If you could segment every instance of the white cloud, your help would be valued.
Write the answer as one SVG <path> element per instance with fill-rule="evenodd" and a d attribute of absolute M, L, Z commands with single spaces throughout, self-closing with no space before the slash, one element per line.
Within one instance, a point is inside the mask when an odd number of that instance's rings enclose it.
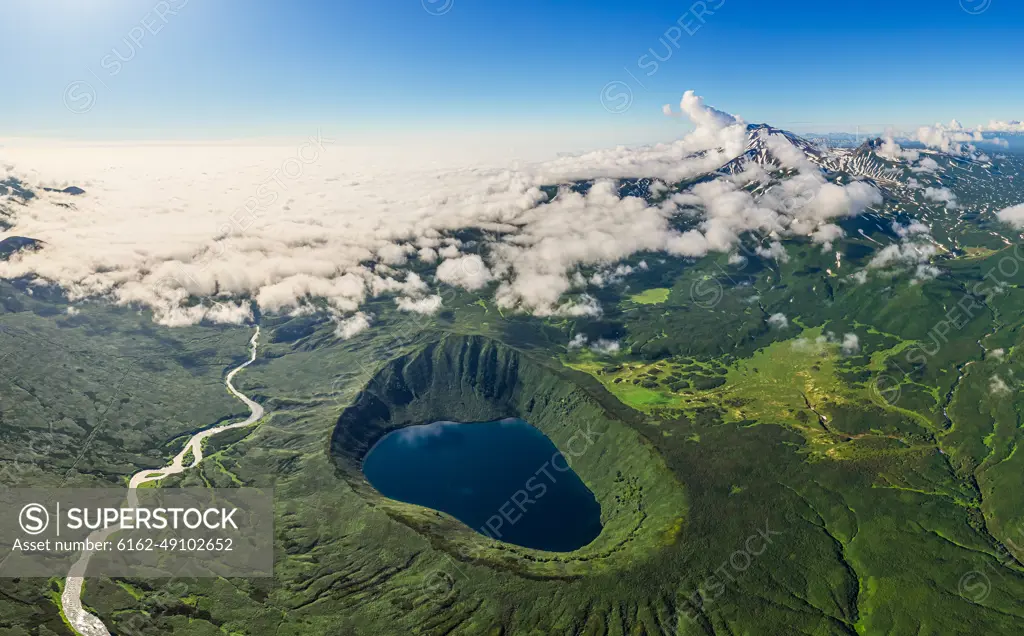
<path fill-rule="evenodd" d="M 822 245 L 823 253 L 832 249 L 834 241 L 842 237 L 846 234 L 838 225 L 832 224 L 823 224 L 816 229 L 811 235 L 812 242 Z"/>
<path fill-rule="evenodd" d="M 999 220 L 1012 226 L 1018 229 L 1024 229 L 1024 204 L 1020 204 L 1004 209 L 996 213 Z"/>
<path fill-rule="evenodd" d="M 624 278 L 633 272 L 633 268 L 628 265 L 620 264 L 613 268 L 604 268 L 596 272 L 590 277 L 589 281 L 584 280 L 583 283 L 587 283 L 600 288 L 606 285 L 618 283 L 622 282 Z M 574 281 L 576 276 L 583 277 L 578 273 L 574 275 Z"/>
<path fill-rule="evenodd" d="M 338 321 L 335 331 L 335 335 L 342 340 L 347 340 L 364 331 L 369 328 L 371 324 L 371 317 L 363 312 L 359 312 L 351 316 Z"/>
<path fill-rule="evenodd" d="M 687 115 L 697 127 L 709 130 L 720 130 L 738 124 L 744 124 L 742 119 L 728 113 L 713 108 L 706 105 L 703 98 L 696 95 L 692 90 L 685 93 L 680 103 L 680 109 L 682 113 Z M 673 115 L 670 105 L 666 103 L 663 107 L 664 114 Z"/>
<path fill-rule="evenodd" d="M 1016 120 L 1008 121 L 1000 121 L 992 120 L 988 125 L 980 126 L 979 129 L 984 130 L 1002 132 L 1020 133 L 1024 131 L 1024 122 Z"/>
<path fill-rule="evenodd" d="M 915 220 L 905 226 L 901 225 L 897 222 L 893 222 L 892 228 L 896 234 L 902 238 L 904 238 L 918 234 L 926 234 L 930 233 L 930 227 L 919 221 Z"/>
<path fill-rule="evenodd" d="M 911 168 L 912 171 L 918 173 L 934 173 L 939 169 L 939 165 L 932 157 L 923 157 L 918 165 Z"/>
<path fill-rule="evenodd" d="M 617 341 L 612 341 L 605 339 L 599 339 L 590 345 L 591 350 L 602 355 L 612 355 L 620 351 L 620 343 Z"/>
<path fill-rule="evenodd" d="M 819 350 L 828 345 L 838 345 L 843 354 L 848 355 L 854 355 L 860 352 L 860 344 L 859 337 L 854 333 L 844 333 L 841 342 L 833 331 L 828 331 L 823 334 L 818 336 L 814 340 L 804 337 L 797 338 L 793 343 L 793 346 L 798 349 L 809 350 L 807 349 Z"/>
<path fill-rule="evenodd" d="M 854 333 L 845 333 L 840 346 L 843 353 L 847 355 L 853 355 L 860 352 L 860 346 L 859 337 Z"/>
<path fill-rule="evenodd" d="M 378 250 L 379 261 L 388 265 L 403 265 L 407 262 L 409 252 L 414 249 L 411 245 L 393 244 L 386 244 Z"/>
<path fill-rule="evenodd" d="M 974 152 L 975 148 L 972 142 L 984 141 L 981 131 L 970 131 L 962 127 L 955 119 L 950 125 L 935 124 L 934 126 L 924 126 L 919 128 L 916 133 L 916 139 L 928 147 L 937 149 L 943 152 L 956 155 L 968 155 Z"/>
<path fill-rule="evenodd" d="M 918 284 L 922 282 L 936 278 L 941 274 L 941 270 L 939 268 L 929 264 L 919 264 L 916 268 L 911 282 L 914 284 Z"/>
<path fill-rule="evenodd" d="M 789 324 L 786 316 L 782 313 L 775 313 L 770 316 L 767 321 L 770 326 L 776 329 L 783 329 L 787 328 Z"/>
<path fill-rule="evenodd" d="M 991 394 L 1007 394 L 1011 392 L 1010 388 L 1004 380 L 997 375 L 993 375 L 990 379 L 989 389 Z"/>
<path fill-rule="evenodd" d="M 480 256 L 474 254 L 452 259 L 447 259 L 438 266 L 436 273 L 437 279 L 454 286 L 458 286 L 470 290 L 479 290 L 486 286 L 493 278 L 492 274 Z"/>
<path fill-rule="evenodd" d="M 891 244 L 877 251 L 867 266 L 867 270 L 875 270 L 893 268 L 887 275 L 893 275 L 898 272 L 908 270 L 912 272 L 911 284 L 917 284 L 935 278 L 941 274 L 941 270 L 930 263 L 931 258 L 937 254 L 938 250 L 934 243 L 927 226 L 917 220 L 905 226 L 896 222 L 892 223 L 892 229 L 901 238 L 898 243 Z M 856 282 L 861 285 L 868 279 L 866 269 L 852 276 Z"/>
<path fill-rule="evenodd" d="M 666 239 L 664 247 L 667 252 L 674 255 L 685 257 L 700 257 L 707 254 L 709 247 L 707 239 L 703 234 L 695 230 L 689 230 L 683 233 L 672 233 Z"/>
<path fill-rule="evenodd" d="M 916 265 L 928 262 L 936 253 L 936 248 L 930 243 L 902 241 L 887 246 L 877 252 L 866 266 L 870 269 L 878 269 L 893 265 Z"/>
<path fill-rule="evenodd" d="M 441 258 L 448 259 L 454 259 L 460 256 L 459 246 L 452 244 L 444 247 L 438 250 L 438 254 Z"/>
<path fill-rule="evenodd" d="M 442 306 L 442 298 L 438 295 L 434 295 L 416 299 L 405 297 L 400 297 L 395 299 L 397 307 L 400 311 L 430 315 L 436 313 Z"/>
<path fill-rule="evenodd" d="M 876 150 L 876 154 L 884 158 L 894 162 L 904 160 L 910 162 L 917 161 L 921 154 L 916 150 L 911 149 L 903 150 L 891 135 L 885 137 L 881 146 Z"/>
<path fill-rule="evenodd" d="M 944 203 L 947 209 L 954 209 L 958 208 L 956 195 L 952 191 L 947 188 L 943 188 L 927 187 L 924 191 L 923 196 L 927 200 Z"/>
<path fill-rule="evenodd" d="M 596 317 L 602 315 L 603 311 L 597 299 L 587 294 L 583 294 L 579 299 L 570 299 L 548 313 L 545 311 L 541 315 L 553 315 L 571 317 Z"/>
<path fill-rule="evenodd" d="M 754 250 L 759 256 L 776 260 L 784 263 L 789 261 L 789 256 L 787 252 L 780 242 L 773 240 L 767 248 L 759 246 Z"/>
<path fill-rule="evenodd" d="M 620 342 L 601 338 L 591 342 L 583 333 L 577 333 L 570 341 L 567 346 L 568 350 L 578 350 L 585 347 L 600 355 L 613 355 L 619 352 L 621 348 Z"/>

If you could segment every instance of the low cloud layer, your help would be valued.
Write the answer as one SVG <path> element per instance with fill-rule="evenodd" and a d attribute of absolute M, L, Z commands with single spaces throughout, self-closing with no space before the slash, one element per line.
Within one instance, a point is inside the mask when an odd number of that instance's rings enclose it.
<path fill-rule="evenodd" d="M 1004 139 L 994 134 L 999 132 L 1010 133 L 1021 132 L 1020 122 L 1001 122 L 993 121 L 989 124 L 972 128 L 964 127 L 958 120 L 953 120 L 949 125 L 938 123 L 932 126 L 925 126 L 918 128 L 914 135 L 914 140 L 922 143 L 926 146 L 948 154 L 971 158 L 984 162 L 991 161 L 989 155 L 978 149 L 977 144 L 984 144 L 1004 148 L 1010 144 Z M 911 153 L 914 151 L 903 151 Z"/>
<path fill-rule="evenodd" d="M 983 131 L 1003 132 L 1014 133 L 1024 133 L 1024 123 L 1018 120 L 1004 121 L 991 120 L 989 124 L 979 127 Z"/>
<path fill-rule="evenodd" d="M 239 323 L 251 319 L 252 302 L 265 312 L 309 312 L 314 300 L 325 301 L 342 337 L 349 337 L 370 326 L 373 317 L 358 313 L 368 298 L 391 293 L 399 310 L 431 314 L 443 306 L 438 286 L 449 285 L 489 294 L 505 309 L 543 315 L 596 315 L 601 309 L 587 289 L 615 280 L 616 264 L 642 251 L 691 258 L 734 250 L 741 234 L 753 230 L 772 236 L 766 255 L 785 261 L 781 236 L 803 236 L 827 246 L 842 234 L 833 220 L 859 214 L 882 201 L 879 191 L 865 182 L 831 183 L 785 136 L 761 131 L 758 139 L 793 176 L 775 184 L 756 163 L 736 174 L 722 175 L 652 205 L 638 197 L 619 197 L 617 179 L 646 178 L 655 191 L 668 192 L 667 185 L 714 171 L 745 152 L 752 138 L 743 119 L 708 106 L 690 91 L 680 101 L 678 116 L 688 117 L 695 129 L 678 141 L 635 149 L 617 148 L 509 168 L 495 164 L 437 168 L 424 158 L 347 147 L 317 135 L 294 147 L 169 145 L 0 148 L 0 175 L 20 177 L 41 194 L 26 206 L 14 205 L 15 225 L 0 237 L 19 235 L 44 240 L 45 249 L 0 263 L 0 277 L 35 276 L 63 287 L 73 299 L 99 296 L 120 304 L 151 308 L 161 324 L 182 325 L 206 320 Z M 40 190 L 74 184 L 87 192 L 77 197 Z M 572 192 L 566 186 L 577 180 L 594 181 L 585 193 Z M 675 230 L 680 217 L 696 220 L 693 230 Z M 456 233 L 473 229 L 479 238 L 465 244 Z M 581 267 L 610 274 L 580 277 Z M 563 185 L 553 197 L 542 186 Z"/>

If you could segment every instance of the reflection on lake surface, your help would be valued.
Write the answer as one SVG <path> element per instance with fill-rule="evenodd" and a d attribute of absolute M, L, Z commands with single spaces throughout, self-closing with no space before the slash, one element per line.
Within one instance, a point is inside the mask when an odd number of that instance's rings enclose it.
<path fill-rule="evenodd" d="M 600 507 L 594 496 L 547 437 L 522 419 L 508 419 L 496 422 L 474 423 L 441 422 L 405 428 L 388 434 L 373 447 L 364 460 L 363 471 L 369 481 L 380 493 L 389 498 L 438 510 L 451 515 L 477 531 L 501 541 L 535 549 L 565 552 L 587 545 L 601 532 Z"/>

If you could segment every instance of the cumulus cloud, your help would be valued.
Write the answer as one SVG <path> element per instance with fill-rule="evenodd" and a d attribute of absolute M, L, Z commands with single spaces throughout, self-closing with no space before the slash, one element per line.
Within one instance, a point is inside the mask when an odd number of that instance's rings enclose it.
<path fill-rule="evenodd" d="M 886 246 L 877 252 L 866 266 L 870 269 L 878 269 L 894 265 L 915 265 L 926 263 L 935 255 L 937 250 L 934 245 L 924 242 L 903 241 Z"/>
<path fill-rule="evenodd" d="M 1003 379 L 997 375 L 993 375 L 990 379 L 989 388 L 991 394 L 1007 394 L 1011 392 L 1011 389 Z"/>
<path fill-rule="evenodd" d="M 786 316 L 782 313 L 775 313 L 770 316 L 767 321 L 770 326 L 776 329 L 783 329 L 787 328 L 789 324 Z"/>
<path fill-rule="evenodd" d="M 436 275 L 439 280 L 454 286 L 462 287 L 468 290 L 478 290 L 486 286 L 493 278 L 492 274 L 480 256 L 474 254 L 456 258 L 445 259 L 437 268 Z"/>
<path fill-rule="evenodd" d="M 808 350 L 819 351 L 828 346 L 833 346 L 838 345 L 842 346 L 835 333 L 831 331 L 826 331 L 825 333 L 818 336 L 813 339 L 806 337 L 800 337 L 793 341 L 792 345 L 795 349 L 802 350 Z M 846 334 L 850 336 L 855 334 Z"/>
<path fill-rule="evenodd" d="M 919 221 L 915 220 L 905 226 L 895 222 L 892 224 L 892 228 L 895 233 L 902 238 L 904 238 L 919 234 L 928 234 L 930 231 L 930 227 Z"/>
<path fill-rule="evenodd" d="M 459 257 L 460 253 L 459 248 L 457 244 L 449 244 L 439 249 L 437 253 L 441 258 L 448 259 L 454 259 Z"/>
<path fill-rule="evenodd" d="M 917 173 L 934 173 L 939 169 L 939 165 L 932 157 L 923 157 L 918 165 L 912 167 L 911 170 Z"/>
<path fill-rule="evenodd" d="M 400 297 L 395 299 L 397 307 L 400 311 L 430 315 L 439 311 L 442 306 L 442 298 L 438 295 L 434 295 L 416 299 L 407 297 Z"/>
<path fill-rule="evenodd" d="M 860 344 L 859 337 L 854 333 L 845 333 L 840 345 L 842 352 L 847 355 L 853 355 L 860 352 Z"/>
<path fill-rule="evenodd" d="M 583 333 L 577 333 L 570 341 L 566 347 L 570 350 L 578 350 L 586 347 L 595 353 L 602 355 L 613 355 L 619 352 L 621 348 L 621 344 L 617 341 L 600 338 L 594 341 L 590 341 Z"/>
<path fill-rule="evenodd" d="M 780 242 L 774 241 L 767 247 L 760 246 L 755 249 L 755 252 L 760 256 L 780 261 L 784 263 L 789 261 L 789 256 L 787 252 Z"/>
<path fill-rule="evenodd" d="M 1024 123 L 1018 120 L 1004 121 L 991 120 L 989 124 L 979 127 L 979 129 L 983 130 L 999 132 L 1020 133 L 1024 133 Z"/>
<path fill-rule="evenodd" d="M 698 231 L 694 230 L 689 230 L 679 234 L 673 234 L 666 239 L 665 244 L 665 251 L 676 256 L 689 257 L 700 257 L 706 255 L 709 249 L 709 244 L 705 235 Z"/>
<path fill-rule="evenodd" d="M 371 319 L 369 315 L 362 312 L 359 312 L 351 316 L 338 320 L 335 331 L 335 335 L 343 340 L 349 339 L 369 328 L 371 324 Z"/>
<path fill-rule="evenodd" d="M 917 161 L 921 155 L 919 151 L 911 149 L 904 149 L 895 141 L 891 135 L 887 135 L 884 139 L 882 145 L 876 150 L 876 154 L 884 158 L 895 162 L 903 160 L 911 162 Z"/>
<path fill-rule="evenodd" d="M 961 155 L 971 154 L 976 149 L 972 142 L 984 141 L 981 131 L 971 131 L 966 129 L 954 119 L 949 125 L 937 124 L 933 126 L 924 126 L 919 128 L 916 133 L 916 139 L 928 147 L 937 149 L 948 154 Z"/>
<path fill-rule="evenodd" d="M 569 317 L 596 317 L 602 315 L 603 311 L 597 299 L 587 294 L 583 294 L 577 299 L 571 299 L 549 312 L 545 311 L 543 315 L 553 315 Z"/>
<path fill-rule="evenodd" d="M 408 260 L 408 254 L 413 249 L 411 245 L 401 244 L 387 244 L 378 249 L 378 253 L 379 261 L 387 265 L 404 265 Z"/>
<path fill-rule="evenodd" d="M 918 284 L 922 282 L 936 278 L 941 274 L 941 270 L 937 267 L 929 264 L 920 264 L 916 267 L 914 275 L 911 280 L 912 284 Z"/>
<path fill-rule="evenodd" d="M 587 344 L 588 340 L 585 334 L 581 333 L 577 333 L 570 341 L 567 346 L 570 350 L 578 349 L 583 347 Z"/>
<path fill-rule="evenodd" d="M 241 302 L 214 302 L 210 305 L 176 306 L 169 307 L 162 315 L 162 324 L 171 327 L 178 327 L 191 325 L 206 321 L 227 324 L 243 324 L 253 319 L 251 307 Z"/>
<path fill-rule="evenodd" d="M 588 280 L 584 280 L 582 276 L 578 272 L 574 277 L 574 283 L 580 286 L 584 286 L 587 284 L 600 288 L 610 284 L 618 283 L 634 271 L 633 267 L 628 265 L 621 264 L 613 268 L 603 268 L 592 275 Z M 641 261 L 637 268 L 644 269 L 647 265 Z"/>
<path fill-rule="evenodd" d="M 1024 204 L 1020 204 L 1001 210 L 996 213 L 998 219 L 1002 222 L 1010 225 L 1017 229 L 1024 229 Z"/>
<path fill-rule="evenodd" d="M 612 355 L 619 352 L 620 348 L 620 343 L 617 341 L 613 341 L 605 339 L 599 339 L 590 345 L 591 350 L 602 355 Z"/>
<path fill-rule="evenodd" d="M 792 346 L 796 349 L 817 351 L 822 349 L 827 346 L 838 346 L 843 354 L 848 355 L 854 355 L 860 351 L 860 346 L 859 337 L 854 333 L 845 333 L 840 341 L 837 334 L 831 331 L 827 331 L 813 339 L 805 337 L 800 337 L 793 341 Z"/>
<path fill-rule="evenodd" d="M 706 105 L 703 98 L 697 95 L 692 90 L 685 93 L 680 103 L 681 114 L 687 115 L 695 126 L 709 130 L 720 130 L 738 124 L 744 124 L 742 119 L 734 115 L 713 108 Z M 665 104 L 662 111 L 667 115 L 674 115 L 670 105 Z"/>
<path fill-rule="evenodd" d="M 958 208 L 956 195 L 950 189 L 941 187 L 937 188 L 933 187 L 927 187 L 924 191 L 923 195 L 926 200 L 943 203 L 947 209 L 954 209 Z"/>

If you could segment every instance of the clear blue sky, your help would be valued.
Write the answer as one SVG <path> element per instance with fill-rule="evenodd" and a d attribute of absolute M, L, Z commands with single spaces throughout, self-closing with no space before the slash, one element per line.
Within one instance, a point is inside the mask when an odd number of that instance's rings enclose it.
<path fill-rule="evenodd" d="M 766 121 L 799 130 L 917 125 L 957 117 L 967 124 L 1024 117 L 1024 3 L 1019 0 L 707 0 L 703 25 L 687 0 L 359 0 L 4 0 L 0 39 L 4 78 L 0 108 L 0 136 L 64 136 L 106 138 L 195 138 L 304 134 L 316 126 L 369 140 L 418 132 L 527 130 L 599 135 L 624 142 L 671 132 L 681 124 L 660 116 L 661 104 L 677 103 L 684 89 L 694 89 L 711 104 L 754 121 Z M 626 82 L 634 98 L 625 113 L 609 113 L 601 103 L 602 88 L 612 81 Z M 612 85 L 608 107 L 623 109 L 622 85 Z M 664 59 L 652 75 L 651 49 Z M 693 34 L 670 28 L 681 21 Z M 666 48 L 666 33 L 679 42 Z"/>

